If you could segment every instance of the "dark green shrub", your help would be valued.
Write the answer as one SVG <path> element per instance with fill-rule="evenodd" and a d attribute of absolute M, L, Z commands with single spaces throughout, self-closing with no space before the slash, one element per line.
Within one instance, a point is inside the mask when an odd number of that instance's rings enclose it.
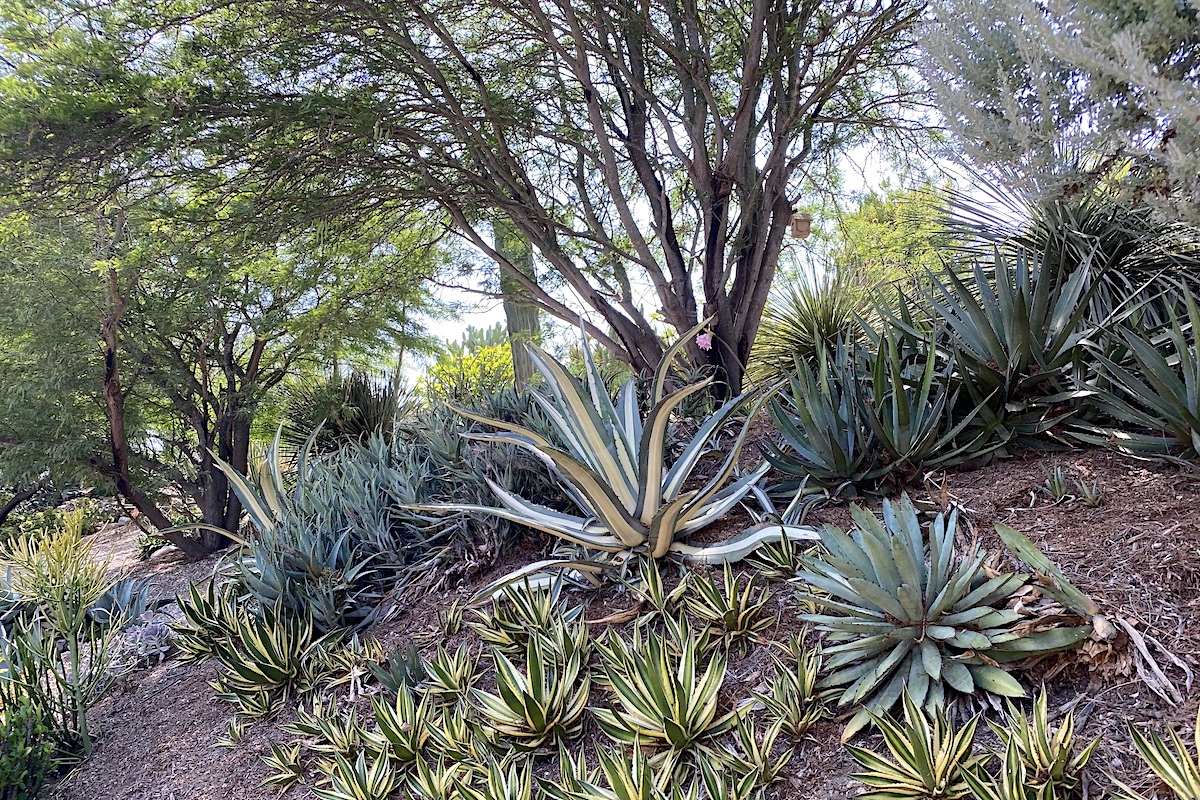
<path fill-rule="evenodd" d="M 42 785 L 55 766 L 55 749 L 50 729 L 41 712 L 24 697 L 18 696 L 15 703 L 0 710 L 0 800 L 36 800 Z"/>

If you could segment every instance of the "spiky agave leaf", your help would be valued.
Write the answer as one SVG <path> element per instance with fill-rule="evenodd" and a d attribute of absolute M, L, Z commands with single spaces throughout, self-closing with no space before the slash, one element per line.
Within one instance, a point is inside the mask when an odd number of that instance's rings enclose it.
<path fill-rule="evenodd" d="M 971 755 L 974 733 L 979 717 L 971 719 L 964 727 L 956 729 L 939 708 L 930 719 L 917 701 L 903 693 L 903 723 L 887 715 L 872 715 L 892 759 L 861 747 L 847 745 L 848 751 L 864 770 L 851 776 L 872 789 L 857 796 L 866 800 L 958 800 L 969 795 L 970 790 L 963 773 L 980 763 L 981 757 Z"/>
<path fill-rule="evenodd" d="M 654 635 L 644 638 L 638 630 L 630 643 L 611 633 L 601 648 L 604 682 L 612 691 L 620 709 L 592 708 L 593 713 L 602 730 L 615 741 L 627 744 L 641 743 L 663 745 L 676 752 L 683 751 L 733 727 L 740 717 L 737 710 L 718 716 L 719 692 L 724 680 L 727 664 L 724 654 L 715 653 L 701 675 L 700 670 L 701 651 L 686 621 L 681 621 L 681 632 L 675 653 L 663 637 Z"/>
<path fill-rule="evenodd" d="M 548 653 L 542 637 L 532 636 L 528 641 L 526 653 L 527 669 L 523 672 L 502 653 L 496 651 L 493 656 L 496 667 L 496 695 L 473 688 L 470 695 L 477 709 L 486 722 L 493 742 L 499 746 L 519 750 L 535 750 L 550 741 L 564 741 L 580 735 L 591 684 L 583 660 L 583 651 L 576 650 L 570 657 L 560 659 L 556 654 Z"/>
<path fill-rule="evenodd" d="M 1168 729 L 1169 743 L 1153 732 L 1144 733 L 1129 725 L 1130 736 L 1140 757 L 1159 779 L 1171 789 L 1180 800 L 1200 800 L 1200 730 L 1200 711 L 1198 711 L 1194 732 L 1194 747 L 1198 755 L 1192 757 L 1179 733 L 1173 728 Z M 1141 797 L 1135 791 L 1118 782 L 1119 786 L 1130 796 L 1136 798 Z"/>
<path fill-rule="evenodd" d="M 770 591 L 759 585 L 757 575 L 752 574 L 744 583 L 734 575 L 730 564 L 725 564 L 723 572 L 723 581 L 720 586 L 708 575 L 700 573 L 690 573 L 688 585 L 690 592 L 684 596 L 688 609 L 700 620 L 707 623 L 714 634 L 731 643 L 747 637 L 752 638 L 769 628 L 775 623 L 775 617 L 765 614 L 764 610 L 770 598 Z"/>
<path fill-rule="evenodd" d="M 800 595 L 820 611 L 801 617 L 829 635 L 833 645 L 825 648 L 825 667 L 828 673 L 819 686 L 843 688 L 838 705 L 864 705 L 845 730 L 848 739 L 875 714 L 890 710 L 905 689 L 915 702 L 933 707 L 941 704 L 948 688 L 968 696 L 977 690 L 1008 697 L 1024 696 L 1024 689 L 997 664 L 1076 645 L 1092 631 L 1090 627 L 1048 629 L 1024 633 L 1019 626 L 1023 615 L 1005 606 L 1007 599 L 1026 582 L 1027 576 L 1007 572 L 988 577 L 983 568 L 985 556 L 977 547 L 960 557 L 954 544 L 957 515 L 940 515 L 924 531 L 907 494 L 897 505 L 885 500 L 882 521 L 861 506 L 851 508 L 856 527 L 848 534 L 830 526 L 821 533 L 826 553 L 809 558 L 800 579 L 814 589 Z"/>

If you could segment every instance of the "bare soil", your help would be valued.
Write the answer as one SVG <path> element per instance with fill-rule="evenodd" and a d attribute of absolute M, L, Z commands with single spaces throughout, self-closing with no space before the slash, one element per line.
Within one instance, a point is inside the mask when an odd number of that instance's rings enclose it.
<path fill-rule="evenodd" d="M 1127 724 L 1162 731 L 1169 725 L 1190 731 L 1200 693 L 1192 684 L 1191 672 L 1200 668 L 1200 484 L 1189 473 L 1099 450 L 1080 450 L 1050 455 L 1031 453 L 972 470 L 928 477 L 925 488 L 912 492 L 916 499 L 959 506 L 967 530 L 992 551 L 1000 548 L 992 527 L 1003 522 L 1023 532 L 1060 565 L 1067 578 L 1093 597 L 1106 617 L 1127 622 L 1112 644 L 1090 643 L 1086 653 L 1035 664 L 1025 675 L 1025 684 L 1036 687 L 1046 677 L 1053 714 L 1074 708 L 1079 739 L 1106 736 L 1092 765 L 1099 768 L 1088 795 L 1099 797 L 1108 771 L 1137 786 L 1148 782 L 1129 744 Z M 94 713 L 103 737 L 90 759 L 59 781 L 49 795 L 64 800 L 165 800 L 266 797 L 274 792 L 258 787 L 267 770 L 261 759 L 272 736 L 282 742 L 277 721 L 255 725 L 235 749 L 212 749 L 226 727 L 232 708 L 212 696 L 212 665 L 184 666 L 170 660 L 137 673 L 105 699 Z M 840 722 L 819 723 L 797 749 L 781 780 L 767 795 L 778 798 L 843 798 L 857 793 L 853 764 L 840 744 Z M 385 619 L 369 632 L 387 645 L 436 629 L 436 612 L 493 578 L 543 555 L 547 544 L 530 539 L 511 551 L 474 585 L 415 598 L 394 596 Z M 170 549 L 141 564 L 131 557 L 137 530 L 112 527 L 94 536 L 97 552 L 110 554 L 112 569 L 153 579 L 157 595 L 168 598 L 212 574 L 217 558 L 186 565 Z M 1098 486 L 1102 503 L 1093 509 L 1074 499 L 1054 504 L 1040 490 L 1047 470 L 1060 465 L 1072 485 L 1076 478 Z M 729 695 L 742 697 L 762 679 L 767 650 L 761 646 L 730 662 Z M 580 596 L 591 603 L 586 617 L 600 625 L 632 604 L 628 597 L 610 591 Z M 778 639 L 800 628 L 790 590 L 780 585 L 773 591 L 779 622 L 768 637 Z M 818 509 L 812 521 L 847 526 L 850 517 L 845 505 Z M 721 536 L 745 527 L 749 519 L 742 515 L 722 524 Z M 297 788 L 288 797 L 307 795 Z M 868 747 L 880 742 L 866 736 Z M 593 730 L 586 737 L 601 742 Z"/>

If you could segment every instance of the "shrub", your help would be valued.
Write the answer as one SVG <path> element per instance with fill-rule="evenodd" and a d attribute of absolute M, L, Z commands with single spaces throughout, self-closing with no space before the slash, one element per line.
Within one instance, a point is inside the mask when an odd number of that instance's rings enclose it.
<path fill-rule="evenodd" d="M 925 532 L 907 495 L 897 504 L 884 501 L 882 522 L 863 507 L 851 508 L 856 527 L 848 534 L 829 525 L 820 534 L 827 553 L 805 559 L 806 568 L 799 578 L 812 587 L 800 596 L 820 611 L 801 617 L 827 633 L 834 644 L 824 650 L 827 675 L 819 682 L 821 688 L 844 687 L 838 705 L 864 704 L 844 732 L 848 739 L 875 715 L 888 711 L 906 690 L 913 703 L 935 709 L 949 699 L 947 689 L 968 695 L 978 690 L 1008 697 L 1025 695 L 1022 687 L 1000 664 L 1077 645 L 1093 630 L 1090 626 L 1039 628 L 1019 611 L 1006 606 L 1010 596 L 1028 582 L 1029 576 L 1007 572 L 990 577 L 983 567 L 986 555 L 976 546 L 960 557 L 954 549 L 957 514 L 938 515 Z"/>
<path fill-rule="evenodd" d="M 8 568 L 10 590 L 27 604 L 0 652 L 5 668 L 0 675 L 0 704 L 18 706 L 23 695 L 53 730 L 53 737 L 59 754 L 69 756 L 90 754 L 94 742 L 87 711 L 100 699 L 111 677 L 108 673 L 112 645 L 122 626 L 109 616 L 100 621 L 92 610 L 111 587 L 105 564 L 99 562 L 82 536 L 83 510 L 68 513 L 63 529 L 39 536 L 25 535 L 9 543 L 0 556 L 0 565 Z"/>
<path fill-rule="evenodd" d="M 0 800 L 36 800 L 43 783 L 55 766 L 55 750 L 51 728 L 41 711 L 21 694 L 14 698 L 4 697 L 4 707 L 0 711 Z"/>

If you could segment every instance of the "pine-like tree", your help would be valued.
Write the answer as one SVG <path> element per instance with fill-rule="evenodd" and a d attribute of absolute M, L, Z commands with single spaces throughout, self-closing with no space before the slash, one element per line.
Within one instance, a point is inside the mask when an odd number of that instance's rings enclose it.
<path fill-rule="evenodd" d="M 1105 183 L 1139 201 L 1148 201 L 1181 218 L 1200 222 L 1200 0 L 1013 0 L 1007 4 L 983 0 L 940 0 L 924 40 L 924 73 L 934 90 L 950 130 L 956 135 L 968 160 L 986 171 L 1002 174 L 1017 187 L 1051 198 L 1084 194 Z"/>

